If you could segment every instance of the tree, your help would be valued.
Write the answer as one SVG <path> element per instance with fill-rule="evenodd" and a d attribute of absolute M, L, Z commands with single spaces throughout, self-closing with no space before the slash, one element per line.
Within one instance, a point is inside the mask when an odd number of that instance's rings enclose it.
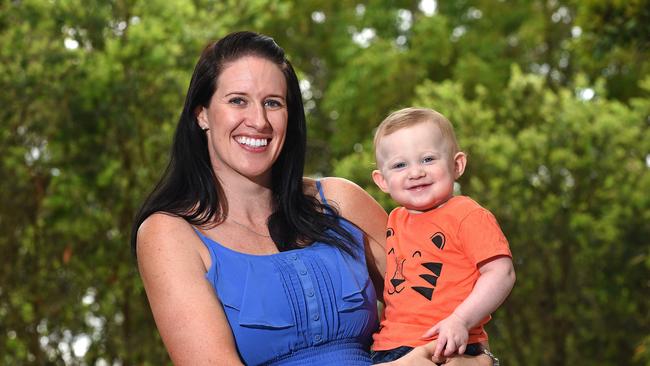
<path fill-rule="evenodd" d="M 196 15 L 196 8 L 181 1 L 152 3 L 66 1 L 62 2 L 16 2 L 3 4 L 2 51 L 2 75 L 3 103 L 2 168 L 3 176 L 17 179 L 4 182 L 1 190 L 7 203 L 2 210 L 3 237 L 0 242 L 9 265 L 1 271 L 0 321 L 7 330 L 1 337 L 0 352 L 4 364 L 62 362 L 72 362 L 80 356 L 92 364 L 98 360 L 160 364 L 168 358 L 160 345 L 128 245 L 132 218 L 139 203 L 164 166 L 171 134 L 195 56 L 205 41 L 199 28 L 188 27 L 183 20 Z"/>
<path fill-rule="evenodd" d="M 369 173 L 373 166 L 371 138 L 374 127 L 392 110 L 414 104 L 433 107 L 448 115 L 457 126 L 462 146 L 470 152 L 470 165 L 460 188 L 495 212 L 512 243 L 519 279 L 513 294 L 491 323 L 492 347 L 507 364 L 648 363 L 648 302 L 645 298 L 650 260 L 648 254 L 648 114 L 647 7 L 644 1 L 614 2 L 565 0 L 437 2 L 437 10 L 425 9 L 419 1 L 209 1 L 68 0 L 52 2 L 26 0 L 0 2 L 0 177 L 0 251 L 3 265 L 0 269 L 0 362 L 8 364 L 89 363 L 164 364 L 169 362 L 153 322 L 128 244 L 133 214 L 164 169 L 174 128 L 194 64 L 204 44 L 234 30 L 253 29 L 272 35 L 281 44 L 300 75 L 309 124 L 309 174 L 348 176 L 372 192 L 387 209 L 393 203 L 373 186 Z"/>

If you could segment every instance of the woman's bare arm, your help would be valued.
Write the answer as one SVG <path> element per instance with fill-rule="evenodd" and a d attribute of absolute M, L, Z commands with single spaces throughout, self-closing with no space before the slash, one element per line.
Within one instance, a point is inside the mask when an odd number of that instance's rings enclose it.
<path fill-rule="evenodd" d="M 206 267 L 200 253 L 201 241 L 188 223 L 181 218 L 156 212 L 145 220 L 138 230 L 137 243 L 137 256 L 139 269 L 156 323 L 170 357 L 175 365 L 213 365 L 218 364 L 241 365 L 236 349 L 232 333 L 220 303 L 211 286 L 205 278 Z"/>

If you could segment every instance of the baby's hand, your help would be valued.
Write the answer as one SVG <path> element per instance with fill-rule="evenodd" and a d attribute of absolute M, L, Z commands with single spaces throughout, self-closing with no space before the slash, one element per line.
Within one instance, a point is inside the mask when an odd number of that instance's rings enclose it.
<path fill-rule="evenodd" d="M 468 339 L 468 329 L 465 322 L 458 316 L 452 313 L 452 314 L 435 325 L 424 334 L 422 335 L 421 339 L 428 339 L 438 333 L 437 345 L 433 355 L 437 357 L 442 356 L 450 356 L 457 352 L 459 354 L 463 354 L 465 351 Z"/>

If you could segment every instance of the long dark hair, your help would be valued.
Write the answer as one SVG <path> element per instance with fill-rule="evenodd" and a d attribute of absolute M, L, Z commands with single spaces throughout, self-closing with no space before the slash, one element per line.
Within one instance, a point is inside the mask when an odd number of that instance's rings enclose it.
<path fill-rule="evenodd" d="M 135 255 L 138 228 L 147 217 L 156 212 L 163 212 L 182 217 L 192 225 L 199 226 L 221 222 L 227 215 L 228 209 L 224 194 L 211 166 L 206 135 L 198 126 L 196 112 L 198 107 L 208 107 L 210 100 L 216 89 L 218 77 L 226 64 L 245 56 L 255 56 L 264 58 L 278 65 L 285 77 L 287 85 L 288 124 L 283 148 L 272 168 L 272 188 L 275 209 L 269 218 L 267 224 L 271 237 L 280 251 L 298 248 L 314 241 L 321 241 L 337 247 L 349 253 L 354 253 L 350 248 L 355 238 L 340 225 L 338 213 L 332 208 L 327 208 L 314 197 L 303 193 L 303 175 L 306 147 L 306 123 L 299 83 L 294 70 L 281 48 L 270 37 L 252 32 L 235 32 L 204 48 L 193 73 L 183 108 L 174 137 L 170 161 L 162 177 L 137 214 L 131 232 L 131 246 Z"/>

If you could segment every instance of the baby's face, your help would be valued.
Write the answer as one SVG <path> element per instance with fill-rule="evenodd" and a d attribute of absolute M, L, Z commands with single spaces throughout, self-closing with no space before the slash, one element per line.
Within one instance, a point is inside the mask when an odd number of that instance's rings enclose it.
<path fill-rule="evenodd" d="M 400 205 L 415 213 L 422 212 L 436 207 L 446 202 L 453 194 L 453 185 L 456 178 L 462 174 L 463 165 L 460 172 L 456 159 L 459 154 L 452 155 L 449 145 L 441 133 L 439 128 L 432 122 L 423 122 L 415 125 L 403 128 L 381 138 L 377 147 L 378 171 L 373 172 L 373 178 L 382 191 L 389 193 L 394 200 Z"/>

